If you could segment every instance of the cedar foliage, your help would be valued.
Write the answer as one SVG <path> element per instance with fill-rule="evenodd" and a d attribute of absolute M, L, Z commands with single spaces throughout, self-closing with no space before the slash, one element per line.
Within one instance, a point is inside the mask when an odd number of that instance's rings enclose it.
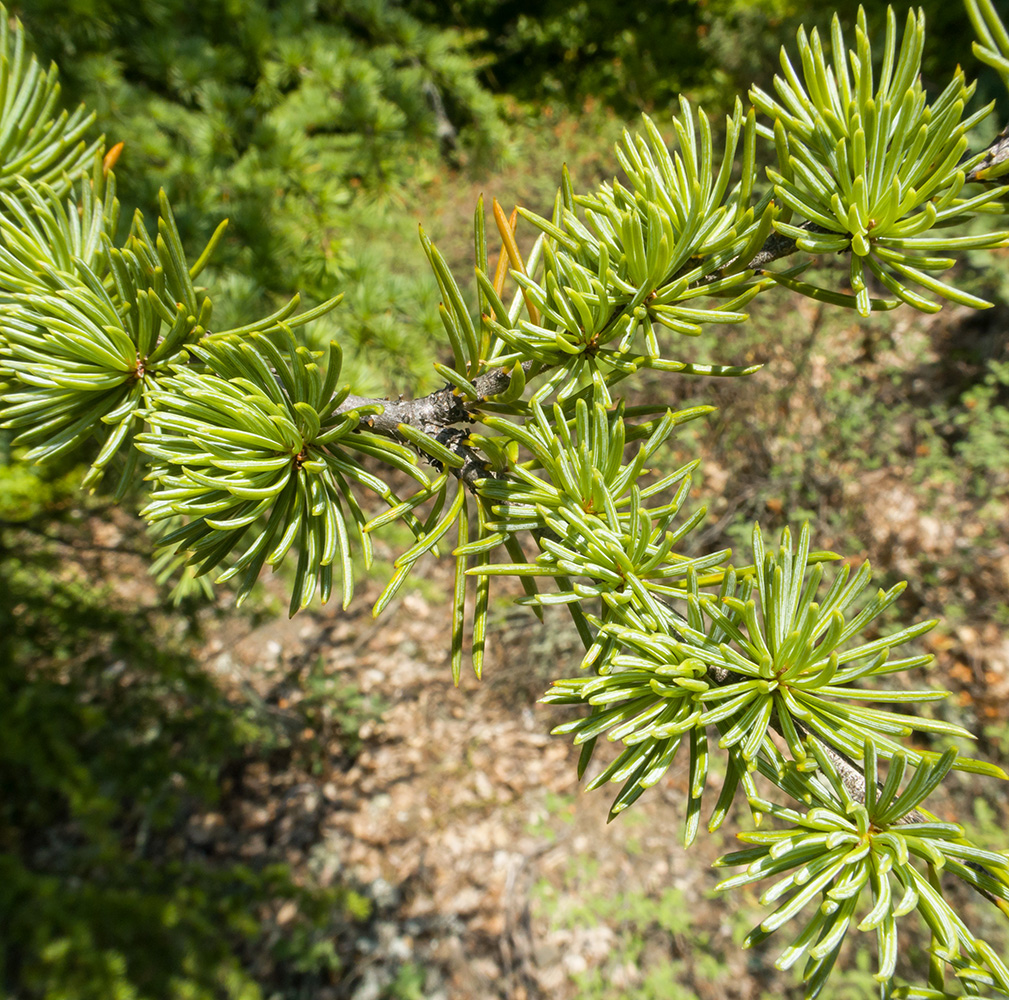
<path fill-rule="evenodd" d="M 353 597 L 357 554 L 368 569 L 373 535 L 396 521 L 413 534 L 374 610 L 379 614 L 426 555 L 450 549 L 454 558 L 452 669 L 458 680 L 472 622 L 472 665 L 481 674 L 492 578 L 516 576 L 531 607 L 569 608 L 586 650 L 577 675 L 556 681 L 544 700 L 580 710 L 555 731 L 573 735 L 585 773 L 601 735 L 624 747 L 589 783 L 617 785 L 611 816 L 624 812 L 680 759 L 689 769 L 683 840 L 720 826 L 736 800 L 775 825 L 740 835 L 752 846 L 719 862 L 744 870 L 719 884 L 724 891 L 774 878 L 761 897 L 772 909 L 746 940 L 752 946 L 800 917 L 777 967 L 802 964 L 807 996 L 821 992 L 848 936 L 870 935 L 881 996 L 933 997 L 1009 993 L 1009 969 L 990 943 L 965 923 L 939 877 L 954 878 L 1009 912 L 1009 861 L 921 807 L 953 769 L 1005 779 L 989 762 L 903 742 L 915 734 L 964 739 L 972 734 L 917 707 L 941 699 L 944 692 L 886 685 L 931 659 L 903 648 L 935 625 L 923 620 L 883 633 L 879 622 L 904 589 L 870 590 L 871 570 L 814 550 L 807 525 L 784 531 L 776 547 L 754 526 L 749 552 L 684 555 L 681 544 L 704 516 L 688 504 L 694 462 L 652 478 L 669 437 L 711 407 L 628 406 L 620 384 L 639 371 L 744 378 L 753 367 L 683 360 L 682 341 L 712 324 L 746 322 L 746 304 L 780 286 L 862 316 L 902 306 L 933 314 L 945 300 L 981 309 L 990 304 L 946 278 L 959 254 L 1009 246 L 1009 232 L 989 223 L 1005 214 L 1005 148 L 968 154 L 968 137 L 992 110 L 966 108 L 974 89 L 959 70 L 934 98 L 921 85 L 924 15 L 910 11 L 901 32 L 891 10 L 875 55 L 866 18 L 860 14 L 851 46 L 835 17 L 828 37 L 799 30 L 796 58 L 785 52 L 772 90 L 753 87 L 748 110 L 738 100 L 717 140 L 706 115 L 681 97 L 671 147 L 650 118 L 617 146 L 623 178 L 578 194 L 565 173 L 550 218 L 492 207 L 501 253 L 492 269 L 483 203 L 474 219 L 475 315 L 440 252 L 421 234 L 437 282 L 451 362 L 434 366 L 444 387 L 410 400 L 379 400 L 342 381 L 342 346 L 313 351 L 293 332 L 337 308 L 338 295 L 299 313 L 297 299 L 261 319 L 217 325 L 211 284 L 200 284 L 224 231 L 219 227 L 191 263 L 166 192 L 159 192 L 156 221 L 137 211 L 121 235 L 113 150 L 105 154 L 82 141 L 86 115 L 55 116 L 56 81 L 27 56 L 17 27 L 0 39 L 6 62 L 0 129 L 10 169 L 0 192 L 3 420 L 19 460 L 46 464 L 88 453 L 87 487 L 112 476 L 119 497 L 130 493 L 142 469 L 151 487 L 143 515 L 154 525 L 164 567 L 191 584 L 211 573 L 246 597 L 266 565 L 293 567 L 291 614 L 340 590 L 345 607 Z M 931 963 L 916 983 L 895 984 L 902 920 L 914 912 L 931 936 Z M 1009 79 L 1009 35 L 989 2 L 968 0 L 983 60 Z M 800 255 L 845 258 L 848 277 L 838 288 L 809 280 Z M 514 239 L 518 214 L 542 234 L 526 256 Z M 722 787 L 709 795 L 709 758 L 719 754 Z M 756 170 L 758 145 L 774 158 L 763 183 Z"/>

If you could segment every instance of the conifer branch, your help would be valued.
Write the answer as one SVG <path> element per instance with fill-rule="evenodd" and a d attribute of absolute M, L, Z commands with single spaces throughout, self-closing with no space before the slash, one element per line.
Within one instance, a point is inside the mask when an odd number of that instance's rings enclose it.
<path fill-rule="evenodd" d="M 872 589 L 870 569 L 812 549 L 808 524 L 771 546 L 756 525 L 742 561 L 728 550 L 688 555 L 682 543 L 705 514 L 691 507 L 693 462 L 660 472 L 662 450 L 681 425 L 709 414 L 709 406 L 628 405 L 620 383 L 643 369 L 688 375 L 745 376 L 755 367 L 680 361 L 671 345 L 714 324 L 746 322 L 746 303 L 778 285 L 864 315 L 901 304 L 932 313 L 946 300 L 981 308 L 991 304 L 937 276 L 951 267 L 954 252 L 1009 246 L 1009 230 L 952 231 L 970 217 L 1004 213 L 1005 186 L 964 193 L 966 180 L 993 181 L 1009 163 L 1009 132 L 983 154 L 963 160 L 969 134 L 987 112 L 964 113 L 973 89 L 959 72 L 932 102 L 920 84 L 923 15 L 909 13 L 902 37 L 890 10 L 881 60 L 874 59 L 863 12 L 850 52 L 835 18 L 828 50 L 816 33 L 798 32 L 801 74 L 786 55 L 772 95 L 754 88 L 749 111 L 736 101 L 718 155 L 707 116 L 681 99 L 671 147 L 650 118 L 617 146 L 623 179 L 577 195 L 565 172 L 550 219 L 520 211 L 542 234 L 524 259 L 501 207 L 494 209 L 516 287 L 510 306 L 503 302 L 505 267 L 491 279 L 482 202 L 475 215 L 476 310 L 430 239 L 420 236 L 439 288 L 450 363 L 436 365 L 444 386 L 414 400 L 366 398 L 341 385 L 342 350 L 310 351 L 292 331 L 337 306 L 337 298 L 297 315 L 297 301 L 235 330 L 209 332 L 211 292 L 192 283 L 214 244 L 190 266 L 165 195 L 155 236 L 137 215 L 125 244 L 117 245 L 113 154 L 84 170 L 86 117 L 46 119 L 56 80 L 22 58 L 22 40 L 0 31 L 6 86 L 41 120 L 2 122 L 25 141 L 24 162 L 0 183 L 0 374 L 7 382 L 1 419 L 29 460 L 48 461 L 97 443 L 86 486 L 122 457 L 121 492 L 144 470 L 152 492 L 143 513 L 157 532 L 162 570 L 234 582 L 241 601 L 266 567 L 294 561 L 291 614 L 341 585 L 345 607 L 353 597 L 357 557 L 370 566 L 373 533 L 398 521 L 412 534 L 373 610 L 386 608 L 422 557 L 449 549 L 454 560 L 451 665 L 458 683 L 471 620 L 473 670 L 481 674 L 492 577 L 515 576 L 533 609 L 564 603 L 585 647 L 578 670 L 555 681 L 543 700 L 573 709 L 557 730 L 580 745 L 582 775 L 601 735 L 623 745 L 588 785 L 618 784 L 610 818 L 626 810 L 687 754 L 684 839 L 693 842 L 710 786 L 708 755 L 720 754 L 722 783 L 707 824 L 717 830 L 738 797 L 779 826 L 741 834 L 752 846 L 719 862 L 745 869 L 721 883 L 725 890 L 776 877 L 764 900 L 778 904 L 747 940 L 756 944 L 809 907 L 811 914 L 779 961 L 783 968 L 802 958 L 810 998 L 822 989 L 849 929 L 876 932 L 879 982 L 893 985 L 899 919 L 916 910 L 932 933 L 933 962 L 965 982 L 1009 991 L 1009 972 L 944 897 L 935 874 L 941 867 L 1009 913 L 1009 861 L 919 808 L 953 768 L 1004 780 L 994 764 L 902 743 L 915 732 L 962 739 L 968 731 L 922 712 L 891 710 L 940 699 L 944 692 L 886 683 L 925 666 L 931 657 L 906 649 L 937 623 L 880 627 L 904 588 Z M 797 251 L 849 264 L 845 285 L 825 289 L 765 267 Z M 968 0 L 991 64 L 1009 70 L 1009 37 L 989 0 Z M 773 159 L 765 196 L 754 191 L 759 143 Z M 755 771 L 791 801 L 784 806 L 759 794 Z M 54 189 L 53 163 L 75 174 Z M 385 505 L 368 516 L 362 490 Z"/>

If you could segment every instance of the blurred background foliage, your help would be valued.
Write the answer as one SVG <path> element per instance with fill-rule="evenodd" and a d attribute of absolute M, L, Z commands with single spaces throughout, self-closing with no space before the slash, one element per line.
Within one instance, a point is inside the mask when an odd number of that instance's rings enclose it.
<path fill-rule="evenodd" d="M 15 7 L 38 54 L 59 64 L 67 102 L 83 101 L 98 113 L 98 125 L 110 143 L 126 143 L 117 171 L 123 204 L 155 213 L 158 188 L 167 189 L 186 245 L 203 244 L 224 216 L 230 220 L 229 236 L 206 279 L 224 292 L 215 296 L 218 325 L 269 306 L 268 299 L 298 290 L 316 302 L 347 288 L 358 288 L 320 337 L 340 336 L 357 376 L 377 388 L 427 379 L 429 353 L 401 330 L 416 316 L 422 333 L 433 332 L 437 306 L 397 260 L 404 233 L 402 184 L 466 162 L 485 162 L 505 139 L 497 100 L 477 79 L 477 59 L 467 48 L 468 35 L 449 27 L 427 24 L 388 0 L 290 0 L 214 0 L 196 5 L 180 0 L 31 0 Z"/>
<path fill-rule="evenodd" d="M 211 272 L 218 325 L 232 325 L 298 289 L 313 302 L 344 291 L 344 303 L 309 332 L 316 341 L 342 340 L 348 372 L 361 392 L 414 393 L 434 387 L 430 365 L 441 343 L 437 288 L 419 251 L 415 224 L 422 219 L 460 275 L 472 268 L 469 228 L 475 196 L 486 187 L 503 202 L 548 212 L 562 161 L 583 189 L 613 171 L 612 142 L 641 109 L 662 114 L 681 90 L 719 114 L 754 81 L 766 87 L 800 20 L 825 27 L 835 6 L 850 25 L 858 4 L 780 0 L 677 0 L 631 5 L 605 0 L 204 0 L 25 0 L 12 6 L 37 53 L 61 66 L 65 103 L 87 102 L 110 143 L 126 143 L 117 171 L 124 208 L 154 213 L 159 186 L 170 194 L 187 248 L 199 248 L 224 216 L 231 227 Z M 0 992 L 12 998 L 301 997 L 340 975 L 333 943 L 369 916 L 362 896 L 300 884 L 283 858 L 245 862 L 202 857 L 184 833 L 187 823 L 223 809 L 236 774 L 265 761 L 310 754 L 322 726 L 349 761 L 361 746 L 356 731 L 368 710 L 354 691 L 322 689 L 285 715 L 242 690 L 224 690 L 198 660 L 201 620 L 194 607 L 171 611 L 133 597 L 145 588 L 146 539 L 125 526 L 110 548 L 139 556 L 110 563 L 93 527 L 112 516 L 105 499 L 80 497 L 73 461 L 45 471 L 20 466 L 0 438 Z M 685 450 L 705 455 L 712 516 L 696 544 L 711 548 L 739 541 L 755 517 L 771 529 L 810 516 L 819 544 L 870 555 L 886 576 L 911 576 L 912 614 L 946 614 L 943 651 L 983 676 L 984 623 L 1009 626 L 1006 455 L 1009 448 L 1009 255 L 979 255 L 969 281 L 998 305 L 984 316 L 956 310 L 927 325 L 900 312 L 862 323 L 779 296 L 756 301 L 749 325 L 703 336 L 697 352 L 733 362 L 769 362 L 763 374 L 742 383 L 673 386 L 721 406 L 716 420 L 681 439 Z M 1009 119 L 1005 91 L 970 57 L 970 28 L 959 4 L 927 0 L 927 85 L 940 86 L 959 61 L 979 80 L 978 101 L 999 97 L 998 125 Z M 991 737 L 987 749 L 1005 765 L 1005 711 L 965 680 L 960 723 Z M 275 917 L 289 900 L 297 905 L 298 924 L 278 937 Z M 641 376 L 637 389 L 652 400 L 670 385 Z M 871 526 L 887 516 L 892 530 L 876 536 Z"/>
<path fill-rule="evenodd" d="M 407 0 L 406 7 L 421 17 L 476 33 L 475 51 L 486 57 L 482 78 L 493 88 L 531 101 L 558 100 L 577 108 L 587 99 L 601 101 L 623 116 L 670 107 L 679 93 L 689 94 L 712 110 L 729 107 L 734 97 L 754 83 L 766 87 L 777 68 L 777 48 L 793 39 L 798 25 L 827 27 L 835 9 L 847 30 L 854 24 L 859 4 L 856 0 L 811 0 L 666 0 L 625 6 L 605 0 Z M 933 45 L 924 65 L 933 82 L 947 78 L 970 51 L 971 28 L 959 5 L 926 0 L 919 5 L 925 12 Z M 886 4 L 865 4 L 871 34 L 884 26 Z M 996 76 L 986 73 L 983 88 L 987 101 L 999 93 Z"/>
<path fill-rule="evenodd" d="M 36 515 L 0 524 L 0 908 L 0 996 L 97 1000 L 165 997 L 258 999 L 266 979 L 293 991 L 340 968 L 332 939 L 369 915 L 369 902 L 349 889 L 304 887 L 280 852 L 263 852 L 246 862 L 237 850 L 222 858 L 200 849 L 199 825 L 228 811 L 229 792 L 247 770 L 304 754 L 321 729 L 310 699 L 298 712 L 279 713 L 257 700 L 226 692 L 193 654 L 193 618 L 162 612 L 135 581 L 144 568 L 128 563 L 131 555 L 149 559 L 142 531 L 108 532 L 108 510 L 100 503 L 44 509 L 47 485 L 38 482 Z M 297 915 L 282 937 L 276 934 L 276 916 L 287 903 Z M 354 738 L 346 727 L 340 741 L 351 752 Z M 90 534 L 96 524 L 106 525 L 105 534 Z"/>

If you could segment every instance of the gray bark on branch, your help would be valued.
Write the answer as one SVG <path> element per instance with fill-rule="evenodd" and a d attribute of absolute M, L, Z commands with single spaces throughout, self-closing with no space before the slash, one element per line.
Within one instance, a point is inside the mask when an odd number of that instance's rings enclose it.
<path fill-rule="evenodd" d="M 999 135 L 994 143 L 988 148 L 982 161 L 966 174 L 966 182 L 976 182 L 992 181 L 996 179 L 982 176 L 995 167 L 1009 160 L 1009 125 Z"/>
<path fill-rule="evenodd" d="M 475 493 L 477 481 L 487 478 L 497 478 L 500 474 L 488 468 L 485 459 L 467 442 L 468 432 L 464 427 L 474 421 L 466 402 L 454 387 L 447 385 L 428 395 L 412 400 L 395 400 L 349 395 L 336 410 L 341 413 L 367 406 L 381 406 L 383 411 L 368 416 L 365 421 L 372 430 L 407 444 L 399 430 L 402 423 L 414 427 L 434 438 L 463 459 L 463 466 L 450 471 Z M 502 367 L 486 372 L 474 381 L 481 401 L 506 390 L 511 376 Z M 425 455 L 437 467 L 442 463 Z"/>

